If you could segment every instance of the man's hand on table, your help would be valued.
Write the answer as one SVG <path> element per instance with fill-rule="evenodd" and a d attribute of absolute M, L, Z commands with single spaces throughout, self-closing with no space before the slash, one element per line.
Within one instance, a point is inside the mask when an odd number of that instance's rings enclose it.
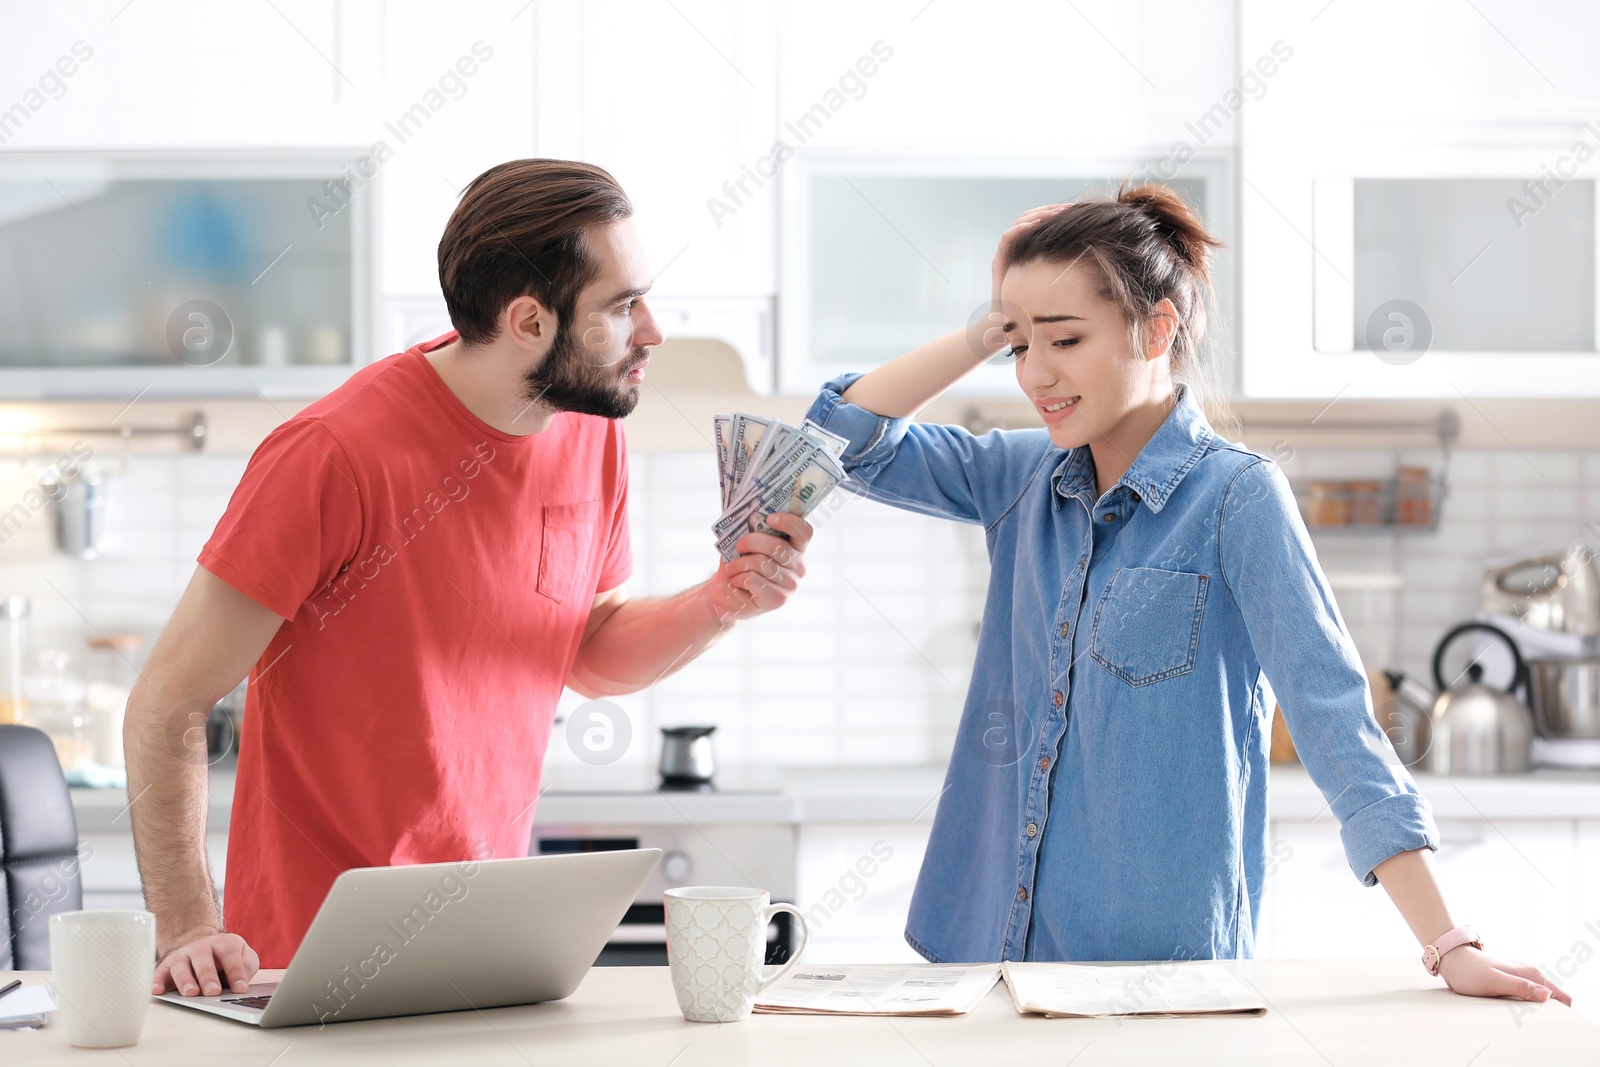
<path fill-rule="evenodd" d="M 1452 990 L 1466 996 L 1503 997 L 1538 1002 L 1554 999 L 1570 1007 L 1571 997 L 1543 974 L 1537 967 L 1497 957 L 1469 945 L 1465 945 L 1446 953 L 1439 965 L 1441 975 Z"/>
<path fill-rule="evenodd" d="M 712 581 L 714 603 L 719 617 L 727 624 L 761 615 L 781 607 L 798 587 L 799 581 L 805 574 L 804 553 L 814 534 L 814 527 L 804 519 L 784 512 L 774 512 L 764 520 L 771 528 L 787 535 L 787 539 L 764 533 L 745 534 L 735 545 L 740 555 L 732 561 L 722 563 Z"/>
<path fill-rule="evenodd" d="M 205 995 L 213 996 L 222 994 L 222 977 L 226 977 L 234 993 L 248 993 L 250 979 L 259 969 L 259 956 L 239 935 L 220 931 L 202 931 L 172 939 L 176 946 L 165 952 L 153 975 L 152 993 L 159 994 L 174 990 L 185 996 Z"/>

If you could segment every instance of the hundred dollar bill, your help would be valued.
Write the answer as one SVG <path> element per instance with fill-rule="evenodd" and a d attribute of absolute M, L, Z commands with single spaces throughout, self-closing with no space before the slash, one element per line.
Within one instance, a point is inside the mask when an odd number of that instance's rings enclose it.
<path fill-rule="evenodd" d="M 771 424 L 771 420 L 737 411 L 732 417 L 730 431 L 731 443 L 730 448 L 733 491 L 736 494 L 746 477 L 750 459 L 759 447 L 762 439 Z"/>
<path fill-rule="evenodd" d="M 816 443 L 803 435 L 798 435 L 781 454 L 774 455 L 760 468 L 749 472 L 729 507 L 712 527 L 719 537 L 723 532 L 736 526 L 747 517 L 750 510 L 766 499 L 778 499 L 788 492 L 792 483 L 811 456 L 824 453 Z"/>
<path fill-rule="evenodd" d="M 812 457 L 800 471 L 789 487 L 788 496 L 774 500 L 770 498 L 763 499 L 763 509 L 757 512 L 754 528 L 757 532 L 780 534 L 765 524 L 765 518 L 777 510 L 802 517 L 811 513 L 824 497 L 848 478 L 846 472 L 830 455 L 822 453 Z M 776 505 L 767 509 L 768 504 Z"/>
<path fill-rule="evenodd" d="M 726 507 L 731 497 L 732 485 L 731 476 L 732 416 L 716 415 L 714 419 L 715 443 L 719 473 L 719 484 L 722 507 Z"/>
<path fill-rule="evenodd" d="M 834 460 L 839 460 L 849 445 L 848 439 L 823 428 L 811 420 L 807 419 L 802 422 L 801 431 L 815 439 Z"/>
<path fill-rule="evenodd" d="M 773 464 L 778 463 L 796 441 L 810 440 L 797 428 L 780 421 L 772 424 L 762 436 L 756 450 L 747 460 L 744 485 L 735 487 L 735 496 L 747 491 L 753 477 L 771 472 Z"/>
<path fill-rule="evenodd" d="M 786 536 L 767 524 L 766 520 L 773 512 L 782 511 L 802 517 L 808 514 L 831 492 L 847 478 L 847 474 L 835 459 L 817 447 L 803 453 L 800 459 L 780 476 L 760 495 L 747 497 L 716 525 L 719 552 L 726 561 L 738 555 L 733 546 L 744 534 L 751 531 Z"/>

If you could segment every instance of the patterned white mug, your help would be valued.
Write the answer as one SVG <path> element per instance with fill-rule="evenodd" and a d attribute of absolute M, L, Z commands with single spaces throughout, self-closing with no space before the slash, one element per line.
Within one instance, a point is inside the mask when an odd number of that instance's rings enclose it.
<path fill-rule="evenodd" d="M 53 985 L 70 1044 L 90 1048 L 123 1047 L 137 1043 L 151 998 L 150 990 L 155 964 L 155 916 L 143 910 L 90 910 L 58 913 L 50 917 L 49 938 Z"/>
<path fill-rule="evenodd" d="M 750 1016 L 757 993 L 786 975 L 797 964 L 810 934 L 801 911 L 788 903 L 771 904 L 768 892 L 754 888 L 709 886 L 669 888 L 664 895 L 667 947 L 672 983 L 685 1019 L 697 1022 L 733 1022 Z M 779 911 L 793 915 L 799 924 L 800 942 L 791 959 L 773 975 L 763 978 L 767 926 Z"/>

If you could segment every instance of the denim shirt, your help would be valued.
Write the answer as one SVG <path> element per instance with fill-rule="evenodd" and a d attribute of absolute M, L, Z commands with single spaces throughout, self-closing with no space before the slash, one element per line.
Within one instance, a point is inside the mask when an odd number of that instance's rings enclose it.
<path fill-rule="evenodd" d="M 905 510 L 984 526 L 992 568 L 972 680 L 907 921 L 906 939 L 923 957 L 940 962 L 1237 958 L 1252 956 L 1266 865 L 1270 716 L 1279 701 L 1301 759 L 1338 822 L 1350 868 L 1369 887 L 1375 865 L 1403 851 L 1438 847 L 1431 811 L 1375 722 L 1366 676 L 1285 479 L 1272 461 L 1217 436 L 1188 389 L 1118 483 L 1097 499 L 1090 450 L 1057 448 L 1043 428 L 972 435 L 961 428 L 880 417 L 840 397 L 859 374 L 846 374 L 826 384 L 807 417 L 851 441 L 844 455 L 851 491 Z"/>

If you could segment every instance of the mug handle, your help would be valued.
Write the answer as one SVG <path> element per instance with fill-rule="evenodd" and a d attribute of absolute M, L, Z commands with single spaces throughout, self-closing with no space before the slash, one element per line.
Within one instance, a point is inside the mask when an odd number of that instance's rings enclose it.
<path fill-rule="evenodd" d="M 799 945 L 793 953 L 789 961 L 780 968 L 777 972 L 761 981 L 757 988 L 759 993 L 786 976 L 797 964 L 808 943 L 809 931 L 804 915 L 794 905 L 786 903 L 776 903 L 768 906 L 765 910 L 763 930 L 776 913 L 783 912 L 790 914 L 798 921 L 801 936 Z"/>

